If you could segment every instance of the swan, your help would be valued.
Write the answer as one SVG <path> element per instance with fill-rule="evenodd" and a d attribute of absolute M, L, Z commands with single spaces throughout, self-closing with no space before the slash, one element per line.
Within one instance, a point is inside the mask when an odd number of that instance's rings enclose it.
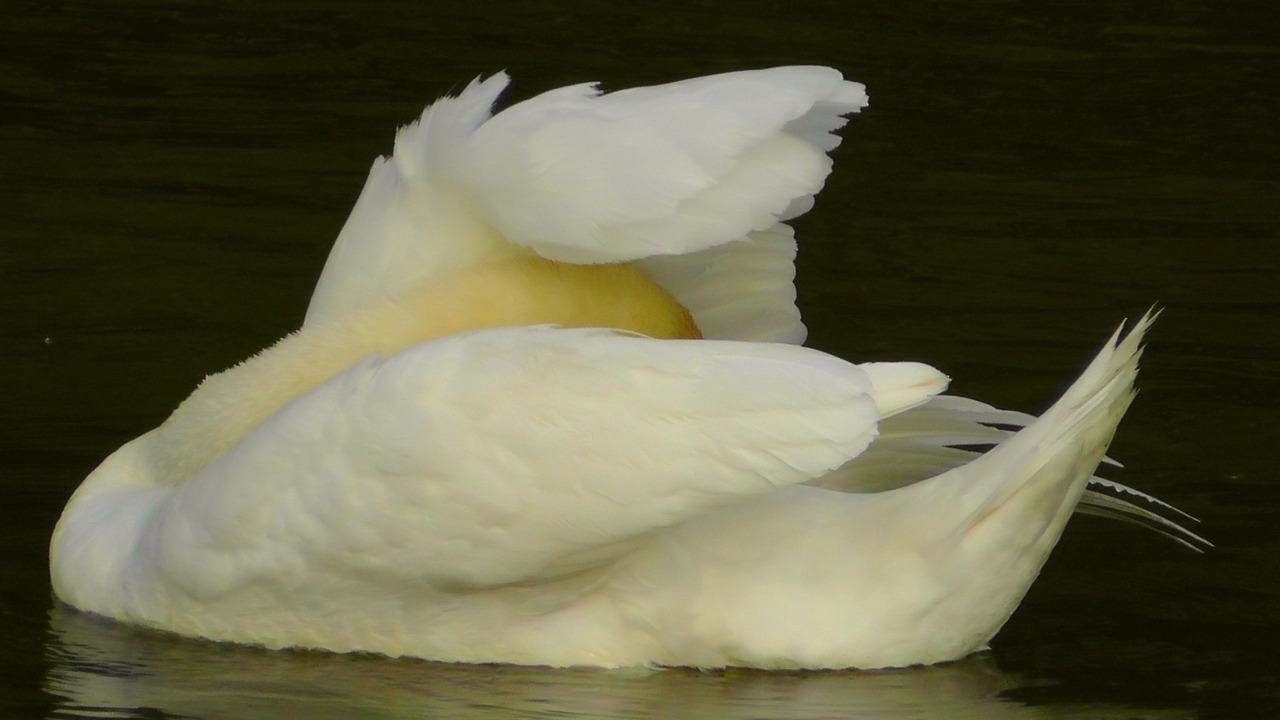
<path fill-rule="evenodd" d="M 509 77 L 497 73 L 435 103 L 396 136 L 393 154 L 377 160 L 325 264 L 301 329 L 238 365 L 205 379 L 168 419 L 107 457 L 71 496 L 51 538 L 49 572 L 58 599 L 79 610 L 182 635 L 261 646 L 368 652 L 454 662 L 619 667 L 881 668 L 948 661 L 983 649 L 1015 609 L 1076 509 L 1139 520 L 1195 548 L 1206 546 L 1162 501 L 1094 475 L 1130 399 L 1149 314 L 1111 337 L 1073 385 L 1039 418 L 944 394 L 948 378 L 930 366 L 913 362 L 856 364 L 807 348 L 793 288 L 796 242 L 788 221 L 810 209 L 830 170 L 838 130 L 868 103 L 864 87 L 825 67 L 777 67 L 604 93 L 592 83 L 560 88 L 493 113 Z"/>

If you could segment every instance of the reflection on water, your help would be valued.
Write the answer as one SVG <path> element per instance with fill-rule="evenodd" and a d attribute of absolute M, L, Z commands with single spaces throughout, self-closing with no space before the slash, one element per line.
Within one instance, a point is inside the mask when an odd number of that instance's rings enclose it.
<path fill-rule="evenodd" d="M 942 666 L 878 672 L 794 672 L 657 670 L 562 670 L 508 666 L 466 666 L 358 655 L 273 651 L 195 641 L 131 628 L 57 606 L 50 612 L 50 668 L 44 688 L 57 700 L 59 717 L 127 718 L 186 717 L 209 718 L 279 718 L 420 717 L 483 718 L 575 717 L 798 718 L 983 718 L 993 720 L 1044 718 L 1191 718 L 1191 712 L 1079 705 L 1027 706 L 1004 698 L 1005 692 L 1028 684 L 1017 676 L 999 671 L 989 654 Z"/>

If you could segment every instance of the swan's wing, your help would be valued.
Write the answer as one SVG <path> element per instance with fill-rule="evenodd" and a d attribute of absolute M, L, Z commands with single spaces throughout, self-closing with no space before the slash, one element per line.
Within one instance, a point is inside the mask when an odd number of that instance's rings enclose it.
<path fill-rule="evenodd" d="M 670 293 L 690 312 L 703 336 L 709 339 L 725 339 L 802 344 L 808 334 L 796 304 L 794 261 L 797 247 L 792 228 L 782 222 L 766 230 L 753 232 L 744 239 L 685 255 L 648 257 L 637 262 L 642 271 Z"/>
<path fill-rule="evenodd" d="M 477 332 L 420 345 L 387 360 L 371 358 L 291 404 L 179 489 L 167 526 L 182 530 L 155 543 L 178 550 L 181 566 L 165 569 L 178 584 L 291 583 L 297 577 L 377 578 L 378 587 L 482 587 L 552 577 L 608 562 L 647 535 L 712 508 L 822 475 L 862 451 L 873 438 L 878 418 L 922 401 L 945 386 L 945 378 L 925 365 L 893 364 L 867 371 L 825 354 L 795 346 L 707 341 L 658 341 L 606 331 L 526 327 Z"/>
<path fill-rule="evenodd" d="M 831 132 L 845 124 L 843 115 L 858 111 L 867 101 L 862 85 L 847 82 L 832 68 L 784 67 L 767 70 L 728 73 L 602 95 L 593 84 L 564 88 L 515 105 L 478 127 L 468 145 L 467 158 L 456 167 L 459 183 L 467 188 L 495 227 L 514 243 L 530 246 L 547 258 L 577 263 L 618 262 L 656 255 L 684 254 L 736 240 L 807 211 L 830 170 L 828 152 L 840 142 Z"/>
<path fill-rule="evenodd" d="M 308 312 L 308 322 L 354 309 L 381 295 L 398 293 L 430 278 L 480 260 L 525 248 L 556 260 L 579 263 L 619 262 L 654 256 L 688 254 L 742 240 L 808 210 L 832 166 L 826 154 L 840 142 L 833 132 L 867 103 L 864 88 L 826 67 L 784 67 L 719 75 L 605 94 L 589 83 L 550 91 L 490 116 L 490 108 L 508 80 L 503 73 L 471 84 L 459 97 L 443 99 L 427 109 L 420 121 L 399 132 L 393 158 L 378 161 L 327 263 Z"/>
<path fill-rule="evenodd" d="M 998 444 L 1035 420 L 1035 416 L 1019 412 L 999 409 L 972 399 L 940 394 L 917 407 L 882 421 L 876 441 L 864 452 L 836 471 L 816 480 L 810 484 L 846 492 L 880 492 L 912 484 L 968 463 L 981 453 L 974 448 Z"/>
<path fill-rule="evenodd" d="M 457 98 L 445 97 L 428 107 L 418 121 L 397 131 L 393 154 L 375 160 L 361 192 L 328 257 L 309 304 L 304 325 L 319 323 L 368 305 L 377 298 L 402 294 L 423 282 L 515 250 L 481 215 L 477 207 L 441 171 L 462 161 L 459 157 L 474 130 L 491 117 L 491 108 L 509 80 L 503 72 L 482 81 L 473 81 Z"/>

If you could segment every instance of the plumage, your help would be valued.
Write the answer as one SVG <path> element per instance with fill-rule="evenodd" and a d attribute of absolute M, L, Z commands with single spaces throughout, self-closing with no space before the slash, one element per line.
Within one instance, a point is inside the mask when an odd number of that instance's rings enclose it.
<path fill-rule="evenodd" d="M 863 88 L 828 68 L 789 67 L 722 75 L 604 94 L 591 84 L 559 89 L 491 114 L 508 78 L 498 73 L 432 105 L 396 138 L 394 155 L 377 161 L 319 279 L 303 328 L 245 362 L 207 379 L 164 423 L 108 456 L 71 497 L 50 542 L 51 577 L 58 597 L 79 609 L 186 635 L 267 646 L 374 652 L 449 661 L 614 666 L 884 667 L 951 660 L 983 648 L 1020 601 L 1077 506 L 1147 523 L 1195 548 L 1206 543 L 1166 513 L 1169 505 L 1093 474 L 1130 399 L 1148 317 L 1112 339 L 1060 400 L 1038 418 L 943 394 L 947 377 L 922 363 L 852 363 L 806 348 L 793 285 L 796 241 L 786 221 L 807 210 L 825 180 L 844 119 L 867 105 Z"/>

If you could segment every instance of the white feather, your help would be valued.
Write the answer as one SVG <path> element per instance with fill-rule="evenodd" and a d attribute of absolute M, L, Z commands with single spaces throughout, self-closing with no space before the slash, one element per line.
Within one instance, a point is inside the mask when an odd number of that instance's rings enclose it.
<path fill-rule="evenodd" d="M 603 331 L 527 327 L 476 332 L 420 345 L 389 359 L 370 358 L 289 405 L 213 463 L 176 488 L 149 474 L 163 437 L 149 433 L 108 459 L 69 508 L 54 543 L 53 584 L 62 598 L 77 606 L 170 631 L 285 647 L 311 635 L 315 617 L 341 613 L 357 631 L 329 630 L 320 646 L 442 657 L 452 650 L 436 643 L 427 618 L 448 611 L 439 596 L 545 582 L 607 567 L 660 531 L 728 504 L 812 479 L 847 461 L 871 443 L 880 413 L 922 401 L 945 387 L 943 376 L 920 364 L 874 375 L 830 356 L 795 346 L 707 341 L 660 341 Z M 422 605 L 388 617 L 380 599 L 421 594 Z M 127 564 L 101 562 L 101 552 L 124 543 L 140 549 Z M 450 623 L 469 622 L 477 634 L 494 619 L 468 611 Z M 506 628 L 528 621 L 535 608 L 509 607 Z M 367 634 L 392 622 L 415 631 L 371 633 L 382 639 L 371 647 Z M 104 507 L 120 504 L 131 512 L 99 515 Z"/>
<path fill-rule="evenodd" d="M 661 255 L 682 255 L 746 239 L 805 211 L 832 167 L 825 153 L 839 144 L 832 132 L 867 103 L 863 85 L 845 81 L 831 68 L 790 67 L 719 75 L 601 95 L 594 85 L 578 85 L 545 93 L 490 117 L 490 108 L 508 81 L 504 73 L 471 84 L 456 98 L 445 98 L 427 108 L 419 122 L 398 132 L 394 157 L 376 162 L 365 187 L 330 256 L 308 309 L 307 324 L 331 318 L 480 261 L 531 251 L 551 259 L 581 263 L 616 262 Z M 786 313 L 795 301 L 770 290 L 756 304 L 772 304 L 772 314 Z M 774 274 L 792 272 L 789 258 Z M 795 337 L 796 320 L 782 334 Z"/>
<path fill-rule="evenodd" d="M 796 245 L 792 228 L 779 222 L 767 230 L 750 233 L 745 239 L 684 255 L 660 255 L 639 260 L 639 267 L 690 311 L 705 338 L 801 344 L 808 334 L 795 304 L 796 292 L 794 285 Z"/>
<path fill-rule="evenodd" d="M 121 447 L 92 472 L 68 503 L 50 542 L 51 577 L 58 597 L 80 609 L 181 634 L 269 646 L 367 651 L 451 661 L 617 666 L 881 667 L 952 660 L 982 648 L 1014 610 L 1077 507 L 1148 522 L 1195 548 L 1205 541 L 1152 510 L 1168 505 L 1093 475 L 1131 397 L 1147 316 L 1126 337 L 1114 336 L 1068 391 L 1039 418 L 945 396 L 946 376 L 922 363 L 853 364 L 797 345 L 805 335 L 794 302 L 794 237 L 784 221 L 807 209 L 829 170 L 835 130 L 866 102 L 862 88 L 829 69 L 799 67 L 731 74 L 603 95 L 587 84 L 546 93 L 489 117 L 507 76 L 498 74 L 428 108 L 418 123 L 399 132 L 393 157 L 378 161 L 325 267 L 302 331 L 208 381 L 160 427 Z M 661 340 L 609 328 L 563 328 L 533 323 L 606 324 L 694 338 L 689 314 L 709 340 Z"/>

